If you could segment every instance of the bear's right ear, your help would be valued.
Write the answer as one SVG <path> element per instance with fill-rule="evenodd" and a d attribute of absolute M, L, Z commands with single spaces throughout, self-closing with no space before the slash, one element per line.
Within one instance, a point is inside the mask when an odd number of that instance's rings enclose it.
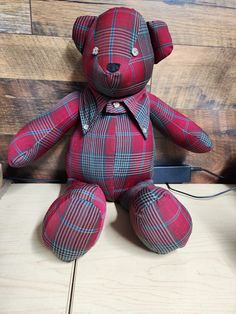
<path fill-rule="evenodd" d="M 159 62 L 163 59 L 167 57 L 172 51 L 173 50 L 173 46 L 171 36 L 169 32 L 167 24 L 165 22 L 158 20 L 155 21 L 147 22 L 147 24 L 149 31 L 153 48 L 154 52 L 155 63 L 157 64 Z"/>
<path fill-rule="evenodd" d="M 72 34 L 72 38 L 76 46 L 81 53 L 82 55 L 83 53 L 83 52 L 87 36 L 90 28 L 93 23 L 96 19 L 96 17 L 94 16 L 81 16 L 77 18 L 74 24 Z"/>

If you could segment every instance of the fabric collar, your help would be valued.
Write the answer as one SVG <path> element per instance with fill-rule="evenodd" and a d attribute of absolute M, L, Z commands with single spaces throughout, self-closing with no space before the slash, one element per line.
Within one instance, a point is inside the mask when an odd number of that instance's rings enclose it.
<path fill-rule="evenodd" d="M 81 100 L 80 115 L 82 126 L 82 130 L 84 135 L 88 132 L 93 124 L 97 120 L 108 103 L 112 103 L 116 102 L 123 103 L 128 109 L 132 115 L 135 119 L 144 137 L 147 138 L 148 134 L 148 128 L 150 117 L 150 102 L 145 89 L 134 95 L 125 98 L 113 99 L 100 94 L 89 86 L 87 86 L 81 95 L 82 99 Z"/>

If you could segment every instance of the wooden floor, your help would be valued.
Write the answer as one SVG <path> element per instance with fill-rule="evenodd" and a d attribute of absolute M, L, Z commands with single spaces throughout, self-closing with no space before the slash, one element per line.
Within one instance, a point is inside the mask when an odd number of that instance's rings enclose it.
<path fill-rule="evenodd" d="M 186 247 L 167 255 L 160 256 L 146 250 L 135 237 L 131 229 L 127 213 L 112 203 L 107 204 L 108 208 L 105 227 L 98 242 L 92 250 L 76 262 L 64 263 L 58 260 L 41 242 L 41 221 L 47 209 L 60 192 L 60 185 L 52 184 L 13 184 L 0 189 L 0 226 L 1 230 L 0 243 L 0 314 L 7 314 L 73 314 L 111 314 L 115 313 L 134 314 L 232 314 L 236 314 L 236 205 L 236 192 L 232 192 L 210 200 L 195 200 L 179 195 L 178 197 L 191 213 L 194 225 L 193 233 Z M 223 185 L 190 184 L 177 186 L 182 190 L 199 195 L 216 193 L 228 187 Z"/>
<path fill-rule="evenodd" d="M 115 5 L 134 7 L 143 14 L 146 20 L 163 19 L 169 26 L 175 47 L 171 56 L 154 68 L 151 91 L 168 103 L 193 119 L 209 133 L 214 143 L 214 150 L 210 154 L 196 155 L 176 146 L 156 132 L 157 150 L 158 161 L 172 163 L 183 162 L 198 166 L 203 166 L 227 177 L 226 182 L 235 182 L 236 178 L 236 109 L 236 0 L 230 0 L 120 0 L 116 1 L 106 0 L 95 1 L 87 0 L 80 1 L 34 0 L 1 0 L 0 5 L 0 157 L 6 174 L 23 177 L 58 178 L 65 177 L 65 146 L 69 135 L 44 157 L 29 167 L 15 171 L 7 167 L 6 158 L 8 143 L 22 125 L 54 105 L 58 99 L 78 88 L 85 81 L 81 66 L 81 56 L 74 46 L 71 39 L 71 30 L 75 18 L 80 15 L 97 15 Z M 193 182 L 213 182 L 214 178 L 201 174 L 194 174 Z"/>

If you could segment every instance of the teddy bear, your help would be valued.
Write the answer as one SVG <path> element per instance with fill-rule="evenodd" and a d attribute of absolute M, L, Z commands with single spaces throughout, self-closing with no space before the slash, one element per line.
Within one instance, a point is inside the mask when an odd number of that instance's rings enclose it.
<path fill-rule="evenodd" d="M 57 257 L 63 261 L 69 262 L 82 256 L 96 243 L 103 228 L 106 211 L 106 201 L 116 202 L 129 212 L 130 223 L 135 234 L 148 249 L 159 254 L 166 254 L 186 245 L 192 230 L 192 221 L 189 212 L 169 190 L 154 185 L 152 178 L 155 146 L 153 132 L 154 127 L 182 147 L 192 152 L 201 153 L 210 151 L 212 147 L 211 139 L 198 125 L 154 95 L 147 91 L 146 86 L 152 75 L 153 66 L 168 56 L 173 50 L 172 40 L 167 25 L 159 20 L 148 22 L 134 9 L 123 7 L 115 7 L 97 16 L 79 16 L 73 26 L 72 38 L 82 57 L 83 70 L 88 83 L 81 91 L 74 91 L 59 101 L 55 107 L 25 125 L 15 136 L 9 145 L 8 160 L 11 167 L 24 167 L 41 156 L 60 140 L 67 131 L 74 127 L 68 146 L 66 158 L 66 171 L 68 180 L 65 192 L 56 199 L 47 211 L 43 221 L 42 238 L 47 247 L 51 249 Z"/>

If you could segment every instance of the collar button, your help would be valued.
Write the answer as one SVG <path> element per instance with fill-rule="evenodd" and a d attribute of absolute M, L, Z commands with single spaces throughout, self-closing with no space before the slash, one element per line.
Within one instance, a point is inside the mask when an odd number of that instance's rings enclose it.
<path fill-rule="evenodd" d="M 134 47 L 132 50 L 132 55 L 134 56 L 138 56 L 139 52 L 137 48 Z"/>
<path fill-rule="evenodd" d="M 87 131 L 89 127 L 87 124 L 84 124 L 83 127 L 84 130 Z"/>
<path fill-rule="evenodd" d="M 114 108 L 119 108 L 120 107 L 120 103 L 118 102 L 114 102 L 113 105 Z"/>

